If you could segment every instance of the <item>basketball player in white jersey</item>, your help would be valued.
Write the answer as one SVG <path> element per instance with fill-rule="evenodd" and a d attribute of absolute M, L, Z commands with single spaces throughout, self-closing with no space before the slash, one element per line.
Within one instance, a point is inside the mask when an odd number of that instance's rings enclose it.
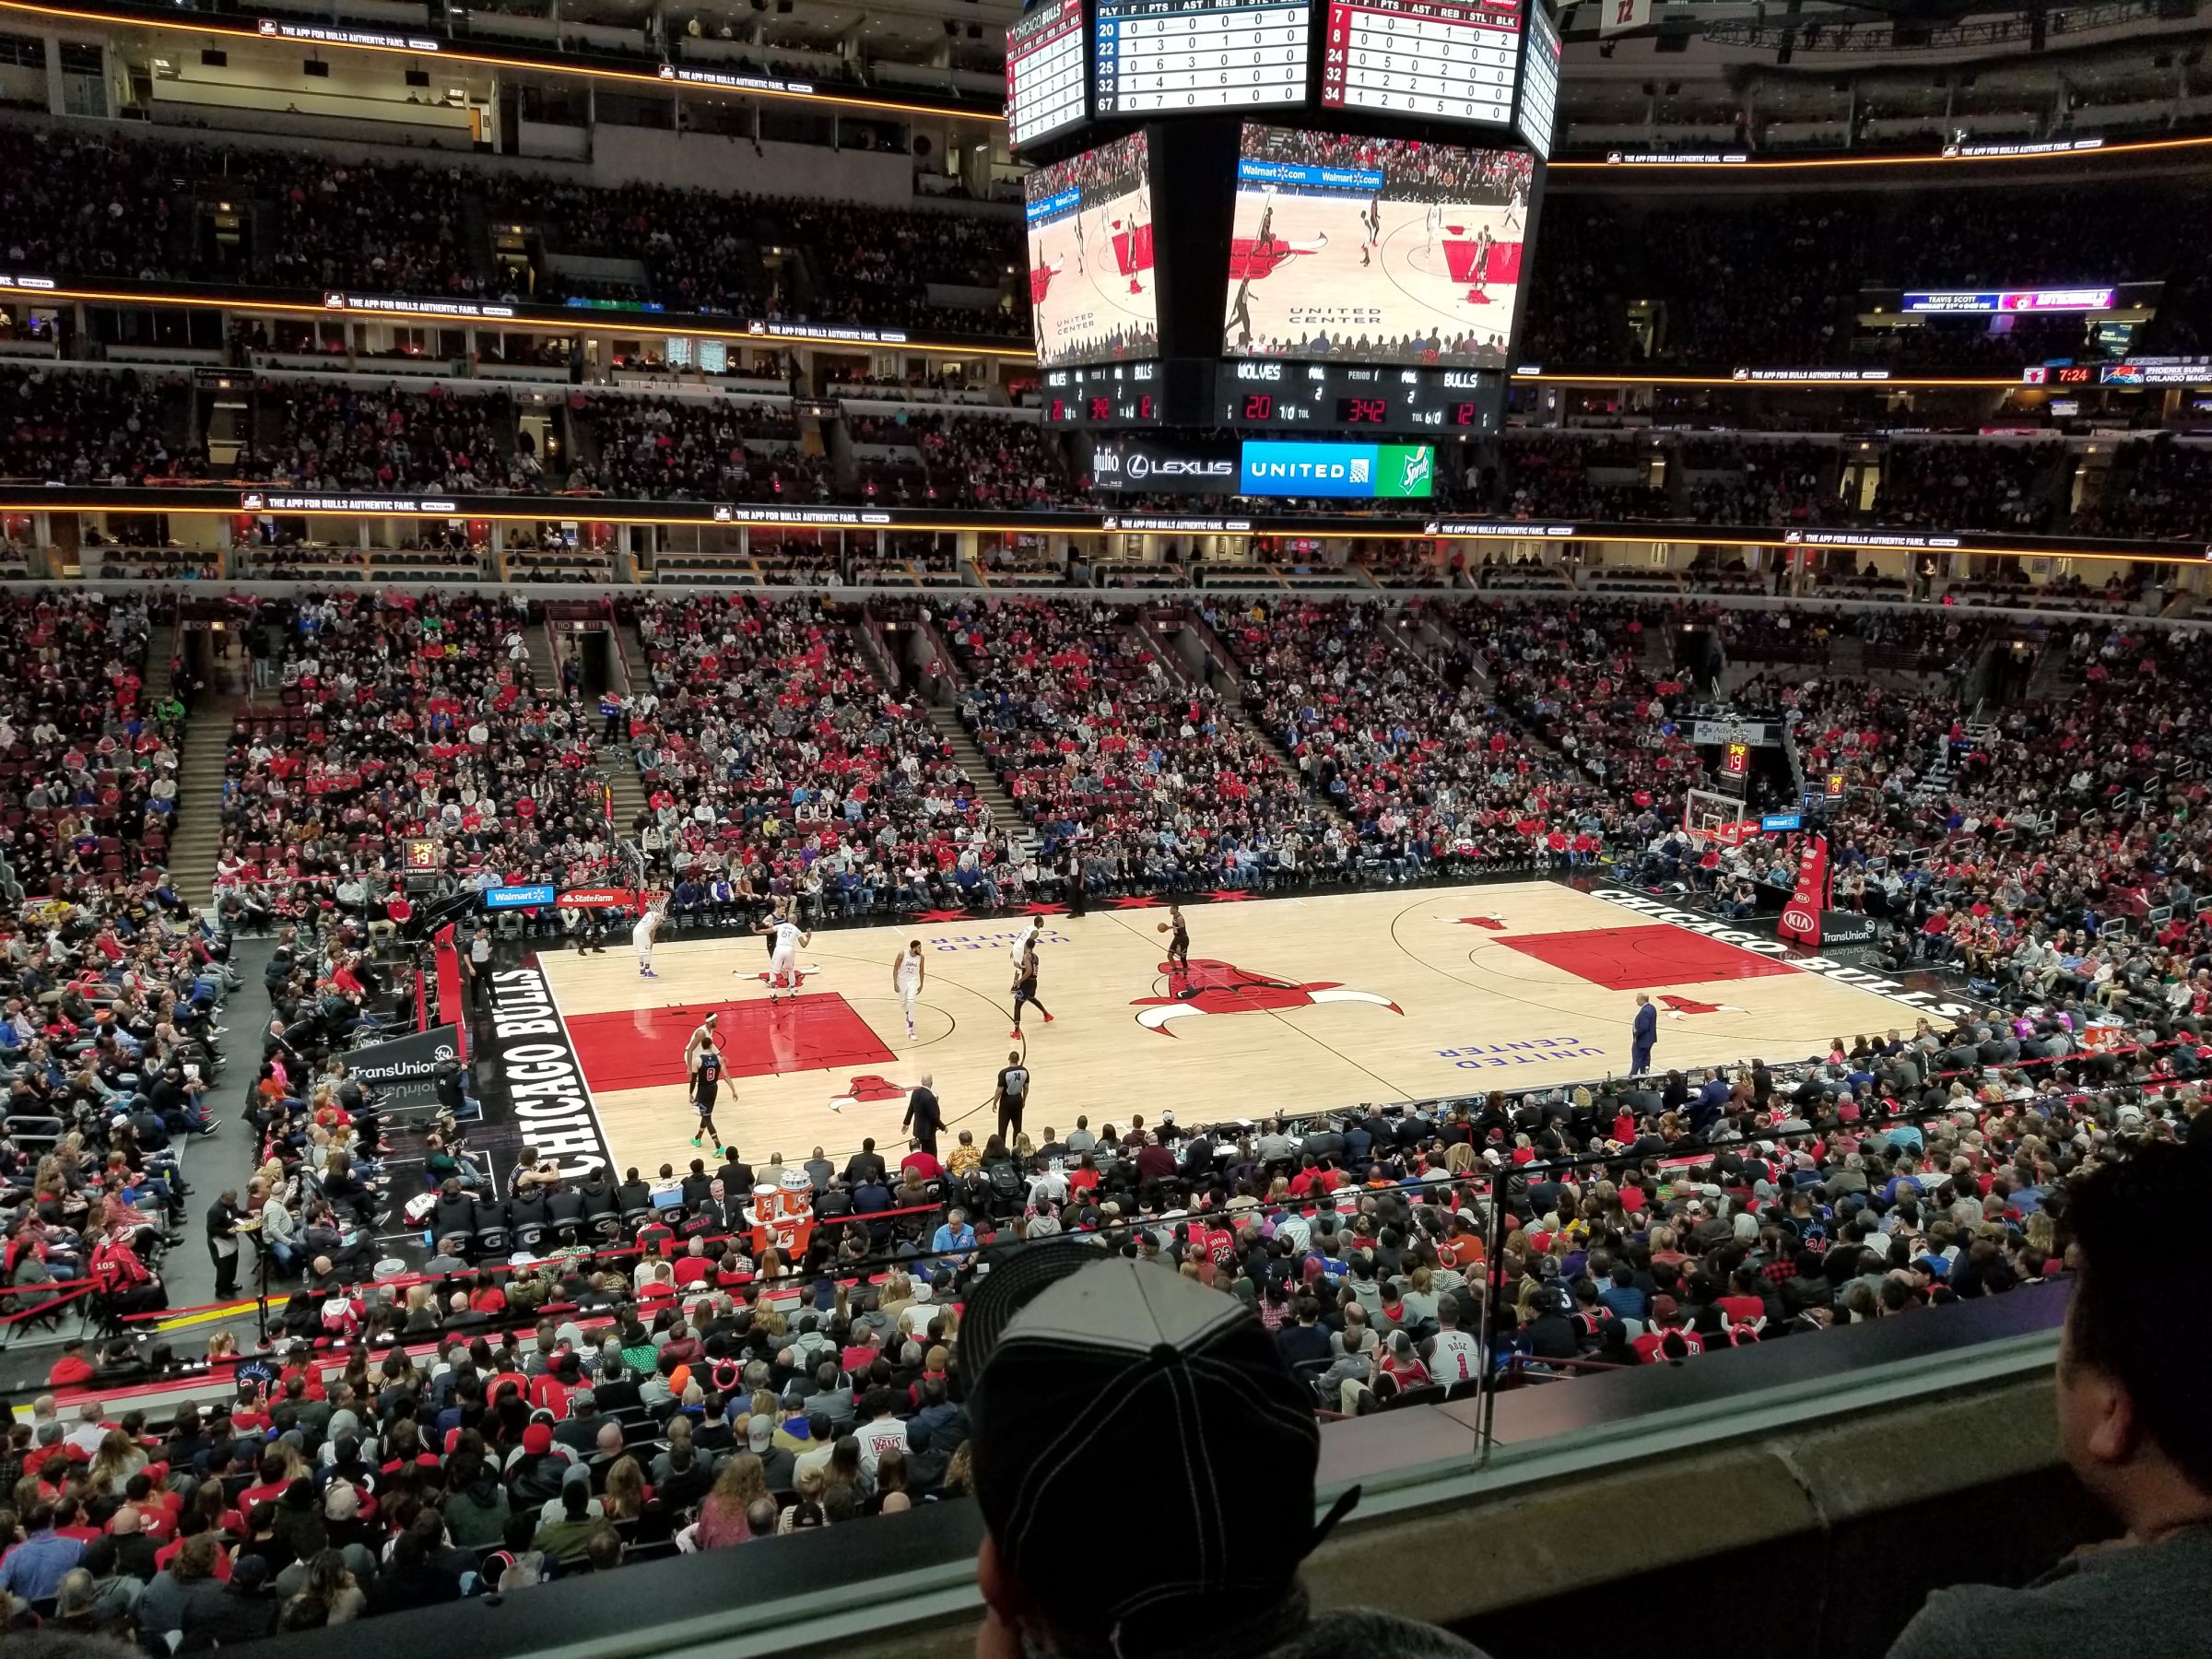
<path fill-rule="evenodd" d="M 1457 1303 L 1448 1296 L 1440 1301 L 1438 1314 L 1441 1329 L 1431 1340 L 1428 1362 L 1430 1375 L 1436 1382 L 1448 1387 L 1482 1374 L 1481 1347 L 1475 1337 L 1457 1328 Z"/>
<path fill-rule="evenodd" d="M 1433 251 L 1443 225 L 1443 206 L 1438 202 L 1430 202 L 1425 216 L 1426 237 L 1423 249 L 1425 254 Z"/>
<path fill-rule="evenodd" d="M 654 939 L 665 917 L 665 908 L 656 904 L 648 907 L 634 925 L 632 935 L 633 945 L 638 956 L 641 976 L 658 977 L 652 965 Z"/>
<path fill-rule="evenodd" d="M 895 958 L 893 967 L 893 986 L 902 1004 L 905 1018 L 907 1039 L 911 1042 L 916 1039 L 915 1017 L 918 996 L 925 982 L 926 973 L 920 939 L 913 939 L 900 955 Z"/>
<path fill-rule="evenodd" d="M 724 1070 L 724 1060 L 717 1030 L 718 1012 L 710 1011 L 687 1040 L 684 1057 L 690 1095 L 700 1123 L 691 1143 L 696 1148 L 701 1145 L 703 1137 L 712 1137 L 718 1146 L 721 1138 L 712 1115 Z"/>
<path fill-rule="evenodd" d="M 798 950 L 811 943 L 811 935 L 789 920 L 777 920 L 761 930 L 773 934 L 768 979 L 771 1003 L 774 1004 L 787 986 L 795 1000 L 804 982 L 797 958 Z"/>
<path fill-rule="evenodd" d="M 1043 916 L 1031 916 L 1028 928 L 1018 935 L 1009 947 L 1009 960 L 1018 975 L 1023 965 L 1025 957 L 1041 942 L 1045 925 Z"/>

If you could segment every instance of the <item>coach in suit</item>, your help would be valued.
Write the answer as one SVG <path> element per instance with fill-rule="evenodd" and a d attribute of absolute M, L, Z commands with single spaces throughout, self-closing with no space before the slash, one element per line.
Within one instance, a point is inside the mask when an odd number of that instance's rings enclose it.
<path fill-rule="evenodd" d="M 908 1107 L 901 1124 L 902 1131 L 910 1130 L 923 1150 L 935 1158 L 937 1149 L 937 1137 L 943 1126 L 940 1104 L 933 1088 L 934 1077 L 924 1073 L 920 1084 L 911 1093 Z"/>
<path fill-rule="evenodd" d="M 1630 1076 L 1641 1076 L 1650 1072 L 1657 1032 L 1657 1011 L 1647 994 L 1639 992 L 1636 998 L 1637 1006 L 1632 1025 Z"/>

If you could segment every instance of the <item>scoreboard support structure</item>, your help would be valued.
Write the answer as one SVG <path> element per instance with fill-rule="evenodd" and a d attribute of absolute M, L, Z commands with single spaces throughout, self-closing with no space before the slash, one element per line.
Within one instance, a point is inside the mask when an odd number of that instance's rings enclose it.
<path fill-rule="evenodd" d="M 1557 100 L 1559 38 L 1543 0 L 1037 0 L 1008 33 L 1009 144 L 1038 169 L 1029 178 L 1030 283 L 1048 422 L 1080 427 L 1198 427 L 1326 439 L 1399 434 L 1441 440 L 1493 431 L 1500 425 Z M 1114 143 L 1141 130 L 1138 147 Z"/>

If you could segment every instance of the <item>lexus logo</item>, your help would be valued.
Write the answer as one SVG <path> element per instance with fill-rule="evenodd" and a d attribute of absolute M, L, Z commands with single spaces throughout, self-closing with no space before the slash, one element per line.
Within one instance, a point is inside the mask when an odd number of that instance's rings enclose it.
<path fill-rule="evenodd" d="M 1200 460 L 1170 457 L 1156 460 L 1140 449 L 1128 454 L 1124 468 L 1126 476 L 1132 479 L 1141 479 L 1156 475 L 1171 477 L 1222 477 L 1231 476 L 1235 470 L 1235 464 L 1228 459 Z"/>

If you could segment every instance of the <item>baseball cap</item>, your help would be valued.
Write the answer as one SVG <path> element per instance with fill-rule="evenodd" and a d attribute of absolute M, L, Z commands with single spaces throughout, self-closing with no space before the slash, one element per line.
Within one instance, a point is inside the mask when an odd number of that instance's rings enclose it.
<path fill-rule="evenodd" d="M 550 1451 L 553 1441 L 552 1430 L 547 1423 L 533 1421 L 524 1428 L 522 1437 L 523 1450 L 533 1454 L 543 1454 Z"/>
<path fill-rule="evenodd" d="M 754 1453 L 764 1454 L 771 1449 L 776 1423 L 769 1414 L 761 1413 L 751 1417 L 747 1431 L 749 1448 Z"/>
<path fill-rule="evenodd" d="M 993 1268 L 971 1297 L 960 1336 L 963 1365 L 973 1369 L 970 1400 L 974 1489 L 1000 1558 L 1049 1623 L 1103 1633 L 1119 1654 L 1267 1645 L 1273 1635 L 1251 1617 L 1255 1596 L 1282 1601 L 1304 1559 L 1359 1495 L 1348 1491 L 1318 1526 L 1312 1517 L 1320 1439 L 1311 1393 L 1292 1375 L 1252 1309 L 1156 1263 L 1100 1253 L 1094 1245 L 1065 1239 L 1025 1248 Z M 1125 1479 L 1131 1436 L 1162 1446 L 1185 1472 L 1187 1496 L 1114 1538 L 1114 1571 L 1101 1576 L 1095 1496 Z"/>

